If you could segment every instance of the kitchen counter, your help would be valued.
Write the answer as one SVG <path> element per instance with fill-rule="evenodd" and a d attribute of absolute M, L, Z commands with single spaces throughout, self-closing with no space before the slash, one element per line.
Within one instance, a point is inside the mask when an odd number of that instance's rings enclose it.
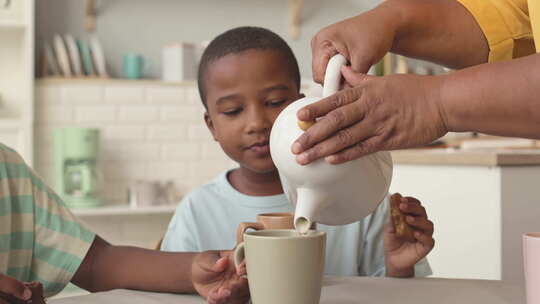
<path fill-rule="evenodd" d="M 404 279 L 363 277 L 327 277 L 324 282 L 320 304 L 350 304 L 354 303 L 375 304 L 383 303 L 388 304 L 429 304 L 433 303 L 444 304 L 476 304 L 480 303 L 499 304 L 518 304 L 525 303 L 524 286 L 498 281 L 476 280 L 458 280 L 419 278 Z M 151 304 L 168 303 L 191 304 L 206 303 L 201 297 L 194 295 L 177 295 L 161 293 L 153 293 L 128 290 L 115 290 L 88 295 L 54 300 L 49 300 L 49 304 L 90 304 L 95 303 L 106 304 L 110 303 Z"/>
<path fill-rule="evenodd" d="M 540 149 L 485 149 L 463 150 L 450 148 L 446 149 L 415 149 L 392 151 L 392 157 L 395 164 L 439 165 L 487 166 L 514 166 L 533 165 L 540 166 Z"/>

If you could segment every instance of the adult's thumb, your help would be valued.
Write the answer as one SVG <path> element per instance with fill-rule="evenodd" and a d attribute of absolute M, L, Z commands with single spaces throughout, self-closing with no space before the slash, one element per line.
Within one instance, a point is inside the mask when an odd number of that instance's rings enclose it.
<path fill-rule="evenodd" d="M 345 66 L 341 68 L 342 75 L 346 83 L 353 87 L 360 85 L 363 82 L 372 77 L 372 76 L 362 73 L 354 72 L 352 68 L 349 66 Z"/>

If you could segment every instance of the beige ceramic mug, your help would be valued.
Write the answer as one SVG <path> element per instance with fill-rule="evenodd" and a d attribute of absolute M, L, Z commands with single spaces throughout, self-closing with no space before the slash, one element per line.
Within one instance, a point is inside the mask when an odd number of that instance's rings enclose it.
<path fill-rule="evenodd" d="M 294 230 L 261 230 L 246 232 L 244 236 L 245 241 L 238 245 L 234 253 L 234 260 L 237 267 L 245 258 L 252 304 L 318 304 L 320 299 L 324 269 L 326 236 L 325 232 L 311 230 L 305 235 L 301 235 Z"/>
<path fill-rule="evenodd" d="M 259 230 L 276 229 L 294 229 L 294 214 L 290 213 L 266 213 L 257 215 L 257 222 L 244 222 L 240 223 L 237 229 L 237 244 L 244 241 L 244 233 L 249 229 Z"/>

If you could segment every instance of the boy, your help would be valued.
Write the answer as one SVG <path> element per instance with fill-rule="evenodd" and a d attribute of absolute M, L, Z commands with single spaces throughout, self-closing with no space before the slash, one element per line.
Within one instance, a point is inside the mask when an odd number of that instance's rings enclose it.
<path fill-rule="evenodd" d="M 0 143 L 0 303 L 14 302 L 13 297 L 26 301 L 32 299 L 32 290 L 23 282 L 38 281 L 43 284 L 45 296 L 51 296 L 62 290 L 69 281 L 88 291 L 100 291 L 122 288 L 164 292 L 185 293 L 197 291 L 212 303 L 244 303 L 248 297 L 247 282 L 238 275 L 234 267 L 228 260 L 229 252 L 181 253 L 166 253 L 139 248 L 111 245 L 82 226 L 57 195 L 39 179 L 33 171 L 28 167 L 17 153 Z"/>
<path fill-rule="evenodd" d="M 287 105 L 301 97 L 299 68 L 293 53 L 285 41 L 271 31 L 253 27 L 243 27 L 227 31 L 213 40 L 203 54 L 199 68 L 198 82 L 200 95 L 206 111 L 204 118 L 214 138 L 229 157 L 239 163 L 239 168 L 225 172 L 209 183 L 195 190 L 183 199 L 172 219 L 161 248 L 167 251 L 202 251 L 217 248 L 233 248 L 235 244 L 235 232 L 239 222 L 253 222 L 257 214 L 262 213 L 293 211 L 285 196 L 275 167 L 269 154 L 269 137 L 274 120 Z M 415 228 L 416 242 L 406 242 L 396 236 L 391 226 L 383 233 L 384 223 L 388 221 L 388 203 L 387 199 L 368 217 L 356 223 L 338 227 L 318 225 L 318 229 L 327 232 L 326 274 L 335 275 L 392 276 L 397 277 L 424 276 L 430 274 L 430 268 L 424 258 L 434 245 L 432 237 L 433 227 L 419 201 L 412 198 L 404 198 L 400 207 L 407 215 L 409 224 Z"/>

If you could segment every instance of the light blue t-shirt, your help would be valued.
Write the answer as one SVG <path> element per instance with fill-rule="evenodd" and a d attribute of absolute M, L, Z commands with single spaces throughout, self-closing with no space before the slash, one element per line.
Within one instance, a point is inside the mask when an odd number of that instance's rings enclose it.
<path fill-rule="evenodd" d="M 224 172 L 212 181 L 194 190 L 185 197 L 178 207 L 170 223 L 161 247 L 163 251 L 196 252 L 214 250 L 233 249 L 236 244 L 236 230 L 240 222 L 255 222 L 257 214 L 276 212 L 294 212 L 293 208 L 284 194 L 271 196 L 251 196 L 240 193 L 232 187 L 227 178 L 228 172 Z M 386 198 L 372 214 L 360 221 L 342 226 L 329 226 L 317 224 L 317 230 L 327 232 L 325 275 L 352 276 L 385 276 L 383 237 L 383 227 L 388 218 L 388 198 Z M 415 267 L 415 276 L 426 276 L 431 274 L 431 270 L 427 260 L 423 259 Z"/>

